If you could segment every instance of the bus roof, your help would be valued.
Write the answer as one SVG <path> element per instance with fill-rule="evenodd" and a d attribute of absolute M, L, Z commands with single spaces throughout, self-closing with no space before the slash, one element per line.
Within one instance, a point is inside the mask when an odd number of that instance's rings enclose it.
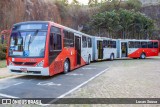
<path fill-rule="evenodd" d="M 50 24 L 56 25 L 63 28 L 64 29 L 65 29 L 72 32 L 86 36 L 92 37 L 92 36 L 81 32 L 68 27 L 62 25 L 54 22 L 48 21 L 28 21 L 24 22 L 20 22 L 13 25 L 16 26 L 21 24 L 34 23 L 38 23 L 36 24 L 41 23 L 45 23 L 43 24 L 47 23 L 45 24 L 50 23 L 52 23 Z"/>
<path fill-rule="evenodd" d="M 27 21 L 25 22 L 21 22 L 14 24 L 14 26 L 22 24 L 33 23 L 49 23 L 51 21 Z"/>

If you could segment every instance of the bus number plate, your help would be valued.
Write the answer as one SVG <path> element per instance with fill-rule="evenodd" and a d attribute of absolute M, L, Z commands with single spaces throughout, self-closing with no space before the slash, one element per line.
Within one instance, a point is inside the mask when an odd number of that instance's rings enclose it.
<path fill-rule="evenodd" d="M 21 68 L 19 69 L 23 72 L 26 72 L 26 74 L 28 70 L 26 69 L 28 68 Z"/>

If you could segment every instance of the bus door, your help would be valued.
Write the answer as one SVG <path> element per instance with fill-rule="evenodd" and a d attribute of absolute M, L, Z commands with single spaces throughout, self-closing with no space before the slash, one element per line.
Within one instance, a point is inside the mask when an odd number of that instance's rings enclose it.
<path fill-rule="evenodd" d="M 76 57 L 76 65 L 80 65 L 81 63 L 81 38 L 77 36 L 75 36 L 75 43 Z"/>
<path fill-rule="evenodd" d="M 98 55 L 98 59 L 103 59 L 103 42 L 98 40 L 97 43 Z"/>
<path fill-rule="evenodd" d="M 121 42 L 121 57 L 128 57 L 128 49 L 127 42 Z"/>

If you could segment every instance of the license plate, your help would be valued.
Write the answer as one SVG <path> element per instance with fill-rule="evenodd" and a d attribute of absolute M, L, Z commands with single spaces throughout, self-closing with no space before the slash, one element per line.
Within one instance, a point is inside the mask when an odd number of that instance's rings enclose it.
<path fill-rule="evenodd" d="M 28 71 L 27 68 L 21 68 L 19 69 L 23 72 L 27 72 Z"/>

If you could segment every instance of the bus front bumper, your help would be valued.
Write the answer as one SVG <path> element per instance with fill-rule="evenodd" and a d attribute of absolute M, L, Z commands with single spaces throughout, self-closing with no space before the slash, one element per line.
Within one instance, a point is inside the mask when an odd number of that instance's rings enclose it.
<path fill-rule="evenodd" d="M 34 67 L 20 66 L 7 66 L 7 67 L 11 73 L 17 74 L 28 75 L 36 75 L 45 76 L 49 76 L 49 68 L 47 67 L 48 68 L 38 67 Z"/>

